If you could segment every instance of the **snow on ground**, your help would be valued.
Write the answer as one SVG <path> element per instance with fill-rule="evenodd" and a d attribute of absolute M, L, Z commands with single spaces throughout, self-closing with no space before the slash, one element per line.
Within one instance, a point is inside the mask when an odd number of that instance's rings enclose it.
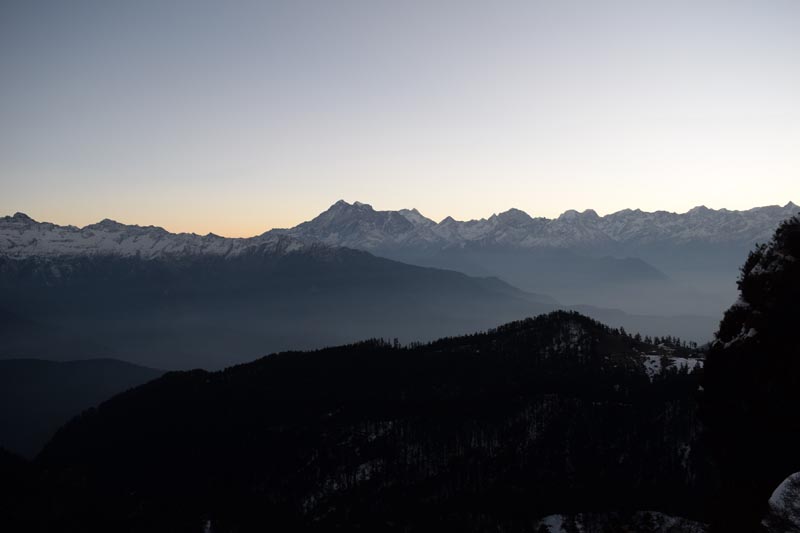
<path fill-rule="evenodd" d="M 533 530 L 539 532 L 546 531 L 550 533 L 596 533 L 610 531 L 638 531 L 652 533 L 705 533 L 708 525 L 680 517 L 652 511 L 640 511 L 631 514 L 609 513 L 580 513 L 572 515 L 550 515 L 542 518 Z"/>
<path fill-rule="evenodd" d="M 540 520 L 539 527 L 540 529 L 543 525 L 550 533 L 559 533 L 562 531 L 563 521 L 563 515 L 550 515 Z"/>
<path fill-rule="evenodd" d="M 689 373 L 693 371 L 697 368 L 702 368 L 704 360 L 700 359 L 672 356 L 666 356 L 666 359 L 669 361 L 668 368 L 674 368 L 678 370 L 688 369 Z M 665 356 L 654 354 L 647 354 L 643 356 L 643 362 L 648 376 L 651 380 L 662 371 L 662 360 Z"/>
<path fill-rule="evenodd" d="M 768 532 L 773 533 L 792 531 L 800 531 L 800 472 L 796 472 L 784 480 L 775 490 L 769 500 L 769 510 L 763 522 L 763 524 Z"/>

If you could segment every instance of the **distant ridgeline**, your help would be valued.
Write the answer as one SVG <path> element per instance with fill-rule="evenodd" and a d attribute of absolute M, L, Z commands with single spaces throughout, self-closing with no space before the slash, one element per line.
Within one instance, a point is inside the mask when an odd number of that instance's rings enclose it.
<path fill-rule="evenodd" d="M 702 343 L 710 340 L 723 310 L 735 299 L 735 269 L 755 241 L 765 241 L 780 221 L 798 211 L 794 204 L 735 211 L 696 208 L 684 214 L 627 210 L 601 217 L 591 211 L 570 211 L 555 219 L 534 218 L 516 209 L 484 219 L 462 222 L 449 218 L 437 223 L 412 210 L 376 211 L 367 204 L 338 202 L 322 214 L 291 229 L 273 230 L 252 238 L 226 238 L 215 235 L 173 234 L 161 228 L 127 225 L 108 220 L 81 228 L 38 222 L 21 213 L 0 219 L 0 358 L 28 357 L 58 360 L 111 357 L 162 369 L 219 368 L 277 351 L 344 344 L 373 336 L 424 341 L 486 329 L 509 321 L 562 308 L 574 309 L 610 325 L 657 336 L 675 335 Z"/>
<path fill-rule="evenodd" d="M 0 219 L 0 358 L 28 357 L 59 360 L 111 357 L 152 367 L 169 369 L 220 368 L 282 350 L 318 348 L 373 337 L 399 337 L 405 340 L 425 340 L 484 329 L 512 320 L 553 310 L 559 305 L 551 298 L 522 291 L 495 278 L 474 278 L 458 272 L 408 265 L 355 250 L 271 234 L 246 240 L 170 233 L 160 228 L 129 226 L 107 221 L 80 229 L 36 222 L 20 214 Z"/>
<path fill-rule="evenodd" d="M 613 308 L 639 315 L 693 315 L 693 321 L 662 321 L 659 334 L 677 334 L 704 342 L 711 339 L 721 314 L 735 298 L 736 269 L 754 244 L 766 242 L 782 221 L 798 213 L 800 208 L 791 202 L 741 211 L 696 207 L 685 213 L 628 209 L 602 216 L 590 209 L 580 212 L 570 210 L 555 218 L 533 217 L 516 208 L 480 220 L 459 221 L 449 217 L 437 223 L 414 210 L 380 211 L 367 204 L 339 201 L 314 219 L 287 230 L 271 231 L 299 238 L 312 239 L 330 245 L 350 247 L 408 263 L 457 270 L 471 275 L 496 276 L 524 290 L 549 294 L 564 304 Z M 585 310 L 594 317 L 609 324 L 610 316 Z"/>
<path fill-rule="evenodd" d="M 693 353 L 678 340 L 658 347 L 574 313 L 558 312 L 477 334 L 406 347 L 377 340 L 318 351 L 277 354 L 215 373 L 197 371 L 172 373 L 116 397 L 63 427 L 35 461 L 52 483 L 43 490 L 59 504 L 51 514 L 33 513 L 43 527 L 103 531 L 201 531 L 205 524 L 213 531 L 313 530 L 484 531 L 493 527 L 523 532 L 544 515 L 582 511 L 655 509 L 701 518 L 708 464 L 699 439 L 695 396 L 701 367 L 671 363 Z M 647 370 L 647 356 L 664 356 L 661 372 Z"/>

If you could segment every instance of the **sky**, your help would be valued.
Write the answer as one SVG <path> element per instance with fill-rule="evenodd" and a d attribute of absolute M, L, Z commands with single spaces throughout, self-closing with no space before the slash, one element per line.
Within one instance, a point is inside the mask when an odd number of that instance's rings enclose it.
<path fill-rule="evenodd" d="M 555 216 L 568 209 L 595 209 L 600 215 L 626 208 L 683 212 L 696 205 L 741 209 L 800 200 L 800 2 L 792 0 L 714 1 L 468 1 L 170 1 L 0 1 L 0 216 L 22 211 L 38 220 L 82 226 L 106 218 L 181 231 L 243 237 L 308 220 L 339 199 L 367 202 L 379 209 L 417 208 L 429 218 L 477 219 L 515 207 L 535 216 Z"/>

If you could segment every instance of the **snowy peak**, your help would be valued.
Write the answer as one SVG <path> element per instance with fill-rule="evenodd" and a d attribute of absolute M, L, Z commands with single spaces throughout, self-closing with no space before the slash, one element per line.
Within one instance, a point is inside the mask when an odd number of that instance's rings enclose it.
<path fill-rule="evenodd" d="M 311 239 L 332 245 L 363 249 L 375 249 L 386 243 L 401 242 L 412 239 L 425 238 L 425 229 L 436 223 L 422 216 L 416 209 L 396 211 L 376 211 L 368 204 L 357 202 L 350 204 L 342 199 L 318 216 L 287 231 L 284 233 L 300 238 Z"/>
<path fill-rule="evenodd" d="M 565 221 L 581 221 L 585 222 L 589 221 L 594 222 L 601 220 L 599 216 L 593 209 L 587 209 L 582 212 L 575 210 L 568 210 L 561 214 L 556 220 Z"/>
<path fill-rule="evenodd" d="M 795 203 L 755 208 L 744 211 L 718 210 L 698 206 L 683 214 L 662 211 L 650 212 L 627 209 L 601 217 L 593 210 L 567 210 L 556 219 L 534 218 L 522 210 L 511 209 L 481 220 L 458 221 L 449 216 L 437 223 L 421 214 L 418 210 L 380 211 L 365 203 L 339 200 L 320 215 L 291 229 L 273 230 L 249 239 L 231 239 L 213 235 L 173 234 L 160 227 L 128 225 L 108 219 L 81 228 L 38 222 L 21 212 L 0 218 L 0 256 L 19 258 L 35 256 L 82 255 L 100 254 L 154 258 L 168 256 L 207 254 L 221 256 L 235 255 L 258 249 L 282 253 L 301 249 L 313 243 L 372 251 L 399 249 L 440 249 L 469 246 L 527 249 L 544 248 L 592 249 L 611 251 L 647 246 L 730 244 L 750 248 L 754 242 L 767 242 L 779 223 L 797 214 L 800 209 Z"/>
<path fill-rule="evenodd" d="M 27 227 L 37 224 L 37 222 L 27 215 L 21 212 L 17 212 L 12 216 L 5 216 L 0 219 L 0 226 L 5 227 L 18 227 L 16 228 Z"/>
<path fill-rule="evenodd" d="M 223 257 L 236 256 L 247 253 L 283 254 L 308 248 L 308 244 L 295 238 L 274 234 L 268 234 L 247 239 L 231 239 L 209 234 L 205 236 L 184 233 L 173 234 L 160 227 L 127 225 L 108 219 L 80 228 L 36 221 L 20 212 L 13 216 L 0 218 L 0 258 L 18 259 L 87 256 L 137 257 L 144 259 L 209 255 Z"/>
<path fill-rule="evenodd" d="M 579 219 L 580 214 L 577 210 L 570 209 L 561 214 L 558 218 L 558 220 L 569 221 L 574 221 Z"/>
<path fill-rule="evenodd" d="M 425 226 L 435 225 L 434 221 L 425 217 L 419 213 L 417 209 L 402 209 L 397 212 L 399 213 L 412 223 L 416 225 Z"/>
<path fill-rule="evenodd" d="M 33 219 L 24 213 L 20 212 L 16 212 L 12 217 L 4 217 L 7 219 L 11 219 L 15 221 L 22 222 L 34 222 Z"/>
<path fill-rule="evenodd" d="M 511 209 L 493 216 L 489 219 L 495 218 L 498 221 L 505 224 L 518 226 L 528 224 L 533 221 L 532 217 L 523 211 L 512 207 Z"/>
<path fill-rule="evenodd" d="M 792 201 L 783 206 L 766 206 L 745 211 L 715 210 L 702 205 L 682 214 L 663 211 L 647 212 L 636 209 L 627 209 L 601 217 L 592 209 L 566 211 L 554 219 L 534 218 L 522 210 L 512 209 L 481 220 L 458 221 L 449 216 L 437 223 L 425 217 L 413 208 L 394 211 L 376 211 L 370 205 L 357 202 L 350 204 L 341 200 L 315 219 L 289 230 L 287 234 L 319 240 L 328 244 L 370 250 L 380 250 L 401 247 L 427 247 L 498 246 L 516 248 L 623 248 L 642 245 L 733 244 L 749 247 L 753 243 L 767 240 L 781 221 L 797 213 L 798 208 Z"/>
<path fill-rule="evenodd" d="M 97 223 L 86 226 L 84 229 L 89 230 L 116 232 L 123 231 L 129 227 L 116 221 L 107 218 Z M 130 226 L 130 228 L 135 228 L 139 229 L 139 226 Z M 165 231 L 161 228 L 156 228 L 163 231 Z"/>

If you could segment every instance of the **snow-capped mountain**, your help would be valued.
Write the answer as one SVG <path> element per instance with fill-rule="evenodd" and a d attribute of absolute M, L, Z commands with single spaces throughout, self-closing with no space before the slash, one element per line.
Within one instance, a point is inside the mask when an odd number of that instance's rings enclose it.
<path fill-rule="evenodd" d="M 493 327 L 501 322 L 553 310 L 558 304 L 550 298 L 526 293 L 498 279 L 477 278 L 453 271 L 415 266 L 377 257 L 365 251 L 332 246 L 275 232 L 244 239 L 230 239 L 214 235 L 174 234 L 160 228 L 125 225 L 108 220 L 81 228 L 37 222 L 22 214 L 0 219 L 0 357 L 39 357 L 69 359 L 111 356 L 160 368 L 222 367 L 281 350 L 319 347 L 373 337 L 425 340 Z"/>
<path fill-rule="evenodd" d="M 436 247 L 493 246 L 528 249 L 537 248 L 618 249 L 663 243 L 675 245 L 743 243 L 747 245 L 768 240 L 777 225 L 800 210 L 797 205 L 790 202 L 783 206 L 759 207 L 744 211 L 715 210 L 700 206 L 682 214 L 663 211 L 649 212 L 627 209 L 601 217 L 593 210 L 582 211 L 568 210 L 555 219 L 533 217 L 516 208 L 481 220 L 457 221 L 449 216 L 438 223 L 425 217 L 416 210 L 376 211 L 369 204 L 340 201 L 314 219 L 287 230 L 274 231 L 298 237 L 312 238 L 328 244 L 371 250 L 396 247 Z"/>
<path fill-rule="evenodd" d="M 534 249 L 543 248 L 620 251 L 631 247 L 663 244 L 677 245 L 734 243 L 747 245 L 768 240 L 777 225 L 800 210 L 795 204 L 754 208 L 746 211 L 714 210 L 701 206 L 682 214 L 663 211 L 649 212 L 628 209 L 601 217 L 593 210 L 565 212 L 555 219 L 533 217 L 516 208 L 480 220 L 458 221 L 448 217 L 437 223 L 413 209 L 394 211 L 379 211 L 361 202 L 348 203 L 340 200 L 315 218 L 289 229 L 276 229 L 252 238 L 227 238 L 211 234 L 171 233 L 159 227 L 121 224 L 109 219 L 81 228 L 36 221 L 21 213 L 0 218 L 0 255 L 11 258 L 96 255 L 136 256 L 147 259 L 159 257 L 194 255 L 233 256 L 261 249 L 277 252 L 296 251 L 315 243 L 373 251 L 397 248 L 442 249 L 473 247 L 494 247 L 516 249 Z"/>
<path fill-rule="evenodd" d="M 685 213 L 655 212 L 628 209 L 602 216 L 591 210 L 568 210 L 556 218 L 533 217 L 518 209 L 512 209 L 480 220 L 458 221 L 449 216 L 438 223 L 415 210 L 379 211 L 364 203 L 339 201 L 317 217 L 293 228 L 268 232 L 367 251 L 380 256 L 413 264 L 457 270 L 471 275 L 496 276 L 528 291 L 550 294 L 561 302 L 615 308 L 642 315 L 703 315 L 716 318 L 734 299 L 739 266 L 756 242 L 767 242 L 780 222 L 796 214 L 800 208 L 791 201 L 783 206 L 759 207 L 743 211 L 697 207 Z"/>
<path fill-rule="evenodd" d="M 388 211 L 376 211 L 369 205 L 358 202 L 350 203 L 339 201 L 311 221 L 302 223 L 290 230 L 274 230 L 268 233 L 289 235 L 317 240 L 326 244 L 362 249 L 375 249 L 387 243 L 437 242 L 437 235 L 428 231 L 437 225 L 414 210 Z"/>
<path fill-rule="evenodd" d="M 555 219 L 532 217 L 517 208 L 481 220 L 458 221 L 448 217 L 437 223 L 413 209 L 381 212 L 364 203 L 339 201 L 314 219 L 289 229 L 274 229 L 252 238 L 226 238 L 215 235 L 173 234 L 161 228 L 126 225 L 107 220 L 81 228 L 35 221 L 23 214 L 0 218 L 0 260 L 48 259 L 38 267 L 58 278 L 62 258 L 104 257 L 170 260 L 208 258 L 227 260 L 247 256 L 317 255 L 333 260 L 347 247 L 413 265 L 458 271 L 475 277 L 495 276 L 528 292 L 550 295 L 563 304 L 613 308 L 637 315 L 702 315 L 715 318 L 735 300 L 737 269 L 755 242 L 766 242 L 779 223 L 799 211 L 795 204 L 754 208 L 746 211 L 714 210 L 699 206 L 684 214 L 627 210 L 600 217 L 595 211 L 567 211 Z M 664 331 L 700 340 L 707 337 L 687 330 Z"/>
<path fill-rule="evenodd" d="M 35 221 L 23 213 L 0 218 L 0 255 L 12 259 L 25 259 L 31 257 L 52 258 L 56 257 L 95 256 L 137 257 L 144 259 L 208 255 L 222 257 L 232 257 L 247 253 L 287 253 L 307 249 L 311 244 L 289 236 L 269 233 L 250 238 L 226 238 L 211 234 L 203 236 L 185 233 L 177 234 L 171 233 L 160 227 L 149 226 L 125 225 L 108 219 L 82 228 Z"/>

